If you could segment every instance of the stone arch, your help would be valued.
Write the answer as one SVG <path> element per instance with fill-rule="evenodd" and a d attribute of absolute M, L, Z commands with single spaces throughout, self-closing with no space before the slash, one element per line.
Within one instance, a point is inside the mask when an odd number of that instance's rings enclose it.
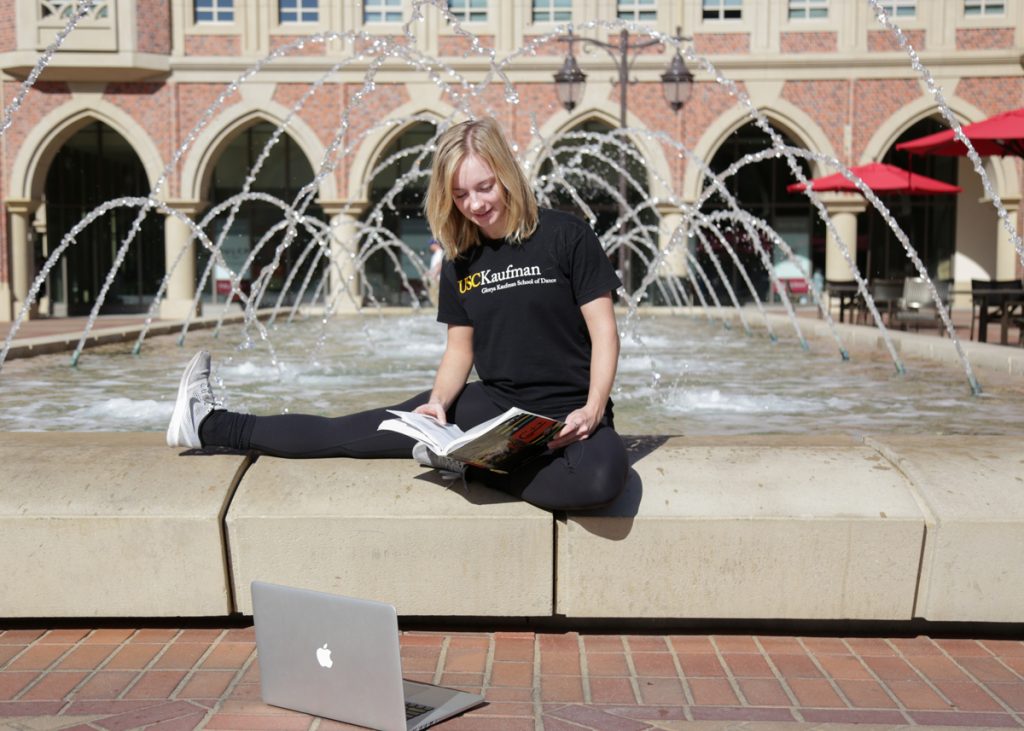
<path fill-rule="evenodd" d="M 614 129 L 619 127 L 618 111 L 612 111 L 609 104 L 592 104 L 571 113 L 562 110 L 553 115 L 541 126 L 540 135 L 545 139 L 551 139 L 581 126 L 589 121 L 598 121 Z M 672 195 L 672 190 L 652 190 L 655 181 L 665 181 L 671 186 L 672 173 L 665 155 L 661 149 L 655 149 L 652 138 L 628 134 L 629 141 L 654 171 L 655 175 L 649 176 L 645 182 L 651 195 L 661 197 Z M 536 172 L 542 151 L 538 146 L 533 152 L 530 161 L 530 169 Z M 634 115 L 628 114 L 627 123 L 631 128 L 640 129 L 646 128 L 642 121 Z"/>
<path fill-rule="evenodd" d="M 275 102 L 264 101 L 239 104 L 218 117 L 215 125 L 207 126 L 196 138 L 191 149 L 191 153 L 186 155 L 182 165 L 180 197 L 191 200 L 205 200 L 214 168 L 224 151 L 239 133 L 251 126 L 261 122 L 281 126 L 291 110 Z M 318 171 L 326 149 L 312 129 L 297 116 L 292 116 L 284 131 L 296 144 L 306 158 L 314 172 Z M 334 199 L 338 193 L 335 175 L 327 175 L 321 180 L 319 194 L 320 199 Z"/>
<path fill-rule="evenodd" d="M 835 156 L 831 141 L 817 122 L 799 108 L 784 99 L 777 98 L 769 105 L 757 109 L 777 129 L 782 132 L 797 145 L 812 150 L 824 151 Z M 708 164 L 729 136 L 747 124 L 754 123 L 753 117 L 743 108 L 737 104 L 707 129 L 693 149 L 692 153 Z M 699 166 L 690 162 L 686 168 L 682 189 L 683 199 L 693 201 L 699 197 L 703 171 Z M 809 161 L 813 176 L 832 171 L 814 161 Z"/>
<path fill-rule="evenodd" d="M 78 132 L 93 122 L 100 122 L 110 127 L 128 142 L 141 162 L 151 187 L 155 185 L 163 172 L 165 165 L 156 146 L 146 130 L 128 114 L 109 102 L 93 99 L 88 102 L 73 100 L 48 114 L 29 132 L 15 157 L 12 169 L 8 197 L 38 199 L 42 198 L 48 172 L 53 160 L 66 142 Z"/>
<path fill-rule="evenodd" d="M 939 112 L 934 101 L 926 97 L 920 97 L 906 105 L 893 114 L 880 125 L 865 146 L 861 161 L 863 163 L 881 159 L 889 150 L 901 134 L 911 126 L 924 119 L 936 116 Z M 1020 181 L 1013 158 L 988 157 L 982 158 L 985 169 L 1000 196 L 1005 197 L 1019 198 L 1021 194 Z M 989 116 L 978 107 L 958 97 L 953 97 L 946 101 L 950 109 L 964 124 L 981 121 Z"/>
<path fill-rule="evenodd" d="M 437 125 L 452 118 L 457 110 L 438 102 L 426 103 L 422 100 L 414 99 L 392 110 L 389 116 L 405 120 L 400 124 L 380 128 L 367 134 L 363 141 L 356 150 L 349 167 L 347 188 L 351 200 L 362 202 L 369 202 L 369 186 L 371 182 L 371 172 L 390 145 L 412 127 L 420 122 L 427 122 Z"/>

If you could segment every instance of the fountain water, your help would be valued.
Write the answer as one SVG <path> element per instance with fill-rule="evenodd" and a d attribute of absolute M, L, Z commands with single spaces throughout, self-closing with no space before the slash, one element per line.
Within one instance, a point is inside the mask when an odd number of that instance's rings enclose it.
<path fill-rule="evenodd" d="M 136 220 L 122 242 L 71 361 L 75 366 L 119 267 L 137 240 L 142 221 L 152 215 L 173 216 L 186 225 L 210 258 L 199 278 L 194 305 L 198 305 L 215 265 L 229 271 L 231 290 L 219 317 L 223 318 L 236 298 L 245 307 L 246 319 L 237 334 L 239 349 L 251 353 L 263 346 L 272 369 L 282 375 L 288 368 L 277 355 L 293 335 L 280 336 L 279 316 L 291 295 L 287 324 L 293 322 L 301 304 L 314 305 L 318 313 L 308 353 L 322 360 L 341 300 L 378 306 L 377 295 L 363 274 L 369 257 L 380 251 L 389 258 L 415 308 L 421 301 L 401 264 L 408 260 L 422 277 L 426 267 L 411 248 L 385 226 L 384 215 L 399 194 L 427 178 L 434 140 L 396 152 L 378 165 L 374 174 L 403 159 L 410 167 L 359 221 L 350 239 L 339 241 L 339 233 L 308 213 L 321 183 L 371 136 L 416 122 L 429 122 L 440 132 L 459 117 L 495 113 L 488 90 L 501 85 L 505 104 L 517 106 L 520 97 L 506 71 L 563 32 L 562 28 L 541 36 L 501 60 L 440 3 L 416 0 L 403 37 L 410 40 L 425 12 L 437 12 L 469 45 L 466 54 L 485 58 L 488 67 L 481 81 L 472 84 L 455 69 L 397 39 L 376 37 L 360 32 L 313 34 L 280 47 L 235 79 L 202 114 L 171 158 L 148 196 L 111 200 L 95 208 L 67 233 L 43 266 L 0 352 L 0 369 L 24 318 L 54 266 L 83 230 L 117 208 L 137 208 Z M 719 175 L 683 144 L 662 133 L 633 128 L 608 132 L 572 132 L 553 138 L 544 138 L 533 118 L 530 143 L 518 152 L 543 204 L 561 196 L 574 202 L 581 214 L 595 224 L 598 215 L 577 191 L 582 183 L 614 201 L 624 212 L 600 234 L 610 257 L 624 249 L 643 263 L 645 273 L 640 283 L 619 293 L 628 313 L 622 328 L 651 363 L 651 385 L 663 389 L 661 371 L 673 367 L 653 352 L 640 321 L 641 307 L 655 292 L 673 307 L 699 305 L 712 322 L 716 310 L 727 329 L 730 323 L 712 278 L 690 249 L 690 241 L 706 253 L 746 336 L 755 336 L 740 297 L 729 283 L 714 244 L 720 245 L 739 274 L 772 344 L 779 340 L 754 282 L 725 234 L 726 227 L 738 227 L 745 233 L 779 297 L 801 349 L 809 351 L 793 303 L 774 273 L 772 250 L 778 250 L 800 269 L 795 253 L 766 222 L 741 209 L 725 183 L 745 167 L 771 157 L 783 157 L 796 181 L 808 182 L 800 161 L 808 159 L 837 170 L 853 182 L 892 229 L 918 272 L 927 279 L 926 267 L 884 204 L 838 160 L 787 145 L 738 85 L 720 73 L 710 61 L 676 39 L 636 24 L 595 20 L 575 25 L 576 32 L 617 30 L 624 26 L 678 49 L 729 93 L 771 140 L 771 147 L 745 156 Z M 159 199 L 166 180 L 206 126 L 237 91 L 274 62 L 308 46 L 333 41 L 349 45 L 354 51 L 313 81 L 276 128 L 236 194 L 214 206 L 197 222 Z M 356 62 L 369 61 L 362 86 L 346 107 L 314 175 L 289 202 L 252 190 L 253 181 L 292 120 L 332 76 Z M 378 89 L 376 78 L 385 63 L 394 59 L 427 76 L 451 102 L 454 110 L 447 118 L 416 115 L 378 119 L 352 135 L 352 117 L 364 112 L 366 100 Z M 282 219 L 267 231 L 235 272 L 221 251 L 239 208 L 256 200 L 278 207 Z M 701 169 L 707 183 L 699 199 L 689 204 L 641 156 L 630 139 L 647 141 Z M 906 370 L 853 257 L 817 195 L 807 186 L 808 197 L 840 248 L 898 374 Z M 901 32 L 875 0 L 868 0 L 883 26 L 893 32 L 934 95 L 941 110 L 959 130 L 940 93 Z M 290 246 L 297 249 L 289 276 L 264 323 L 256 315 L 269 296 L 270 277 Z M 634 168 L 643 169 L 660 194 L 632 206 L 608 178 L 593 172 L 595 164 L 626 180 L 626 190 L 645 198 L 649 182 L 634 176 Z M 975 396 L 982 391 L 945 309 L 929 279 L 931 290 Z M 851 357 L 813 279 L 807 275 L 811 294 L 845 362 Z M 9 109 L 1 135 L 41 69 L 87 7 L 83 3 Z M 1010 227 L 1016 250 L 1024 262 L 1022 245 L 975 154 L 972 158 L 1004 226 Z M 271 261 L 260 269 L 247 292 L 241 286 L 242 273 L 273 243 Z M 164 279 L 133 351 L 138 355 L 179 256 Z M 669 261 L 680 253 L 689 263 L 687 284 L 670 275 Z M 667 208 L 681 215 L 681 223 L 669 229 L 660 213 Z M 706 210 L 712 195 L 725 202 L 725 210 Z M 358 325 L 371 338 L 380 338 L 365 318 Z M 184 321 L 178 343 L 187 343 L 191 321 Z M 214 221 L 227 219 L 216 234 L 211 233 Z M 687 379 L 674 379 L 677 387 L 687 391 Z"/>

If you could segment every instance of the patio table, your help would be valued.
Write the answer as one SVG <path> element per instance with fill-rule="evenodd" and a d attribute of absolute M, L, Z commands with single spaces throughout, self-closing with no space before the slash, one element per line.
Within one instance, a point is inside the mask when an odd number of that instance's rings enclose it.
<path fill-rule="evenodd" d="M 1013 316 L 1018 310 L 1024 311 L 1024 290 L 1019 291 L 1003 288 L 979 288 L 971 290 L 974 305 L 980 306 L 979 315 L 979 325 L 978 342 L 987 342 L 987 330 L 990 320 L 990 307 L 1002 306 L 1000 320 L 1000 343 L 1004 345 L 1008 344 L 1008 335 L 1010 323 Z"/>

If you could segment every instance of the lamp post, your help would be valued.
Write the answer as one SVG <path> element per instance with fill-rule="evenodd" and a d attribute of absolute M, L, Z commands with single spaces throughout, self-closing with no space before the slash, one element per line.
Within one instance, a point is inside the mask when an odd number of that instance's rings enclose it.
<path fill-rule="evenodd" d="M 651 39 L 631 42 L 629 30 L 621 29 L 618 44 L 594 39 L 575 36 L 570 28 L 569 34 L 555 39 L 568 45 L 567 55 L 561 69 L 554 74 L 557 95 L 566 110 L 571 112 L 582 98 L 586 76 L 578 66 L 573 51 L 577 43 L 602 49 L 609 54 L 618 69 L 618 79 L 620 94 L 619 128 L 626 128 L 628 105 L 629 71 L 638 54 L 643 49 L 662 44 L 661 40 Z M 662 90 L 668 104 L 676 113 L 684 106 L 692 93 L 693 79 L 677 47 L 676 52 L 666 71 L 661 74 Z M 626 153 L 623 147 L 620 151 L 620 171 L 618 185 L 620 212 L 624 221 L 626 214 Z M 625 285 L 629 287 L 630 261 L 627 247 L 623 246 L 619 248 L 619 266 Z M 674 41 L 692 40 L 681 35 L 681 28 L 677 27 Z"/>

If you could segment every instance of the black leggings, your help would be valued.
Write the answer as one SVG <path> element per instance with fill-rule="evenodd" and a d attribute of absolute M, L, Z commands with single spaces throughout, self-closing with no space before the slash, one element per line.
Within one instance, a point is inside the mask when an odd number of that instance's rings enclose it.
<path fill-rule="evenodd" d="M 226 447 L 286 458 L 408 458 L 415 443 L 411 438 L 391 431 L 377 431 L 381 421 L 393 417 L 384 409 L 373 409 L 353 414 L 334 418 L 295 414 L 256 416 L 218 410 L 207 416 L 200 425 L 200 438 L 205 447 Z M 607 417 L 587 439 L 539 456 L 511 474 L 501 474 L 470 467 L 466 477 L 549 510 L 583 510 L 597 508 L 612 502 L 624 488 L 628 471 L 628 461 L 624 444 Z M 448 410 L 447 419 L 465 430 L 504 412 L 488 398 L 478 381 L 467 385 Z M 411 411 L 428 401 L 429 392 L 424 392 L 390 409 Z"/>

